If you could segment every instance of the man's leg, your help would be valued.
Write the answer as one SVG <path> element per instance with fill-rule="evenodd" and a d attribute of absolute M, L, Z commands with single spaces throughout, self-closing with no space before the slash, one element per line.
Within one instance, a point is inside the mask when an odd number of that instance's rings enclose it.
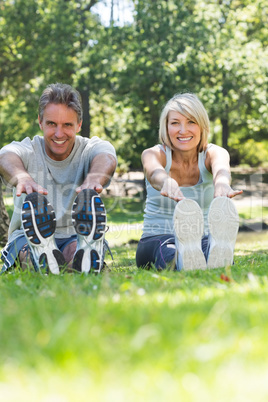
<path fill-rule="evenodd" d="M 68 244 L 62 251 L 62 253 L 69 268 L 71 267 L 73 260 L 73 258 L 75 254 L 77 247 L 77 241 L 75 240 Z"/>
<path fill-rule="evenodd" d="M 31 253 L 28 243 L 27 242 L 19 252 L 18 256 L 20 267 L 23 271 L 26 270 L 35 270 L 34 265 L 31 259 L 30 253 Z"/>
<path fill-rule="evenodd" d="M 1 258 L 3 262 L 3 266 L 0 273 L 2 273 L 6 271 L 11 268 L 15 267 L 19 264 L 20 267 L 24 270 L 29 269 L 33 269 L 34 267 L 30 257 L 30 249 L 27 242 L 25 235 L 20 235 L 13 241 L 7 244 L 1 252 Z"/>
<path fill-rule="evenodd" d="M 78 194 L 73 205 L 72 212 L 73 224 L 77 233 L 77 247 L 73 261 L 73 269 L 78 271 L 87 273 L 92 272 L 99 273 L 103 267 L 105 250 L 105 243 L 104 238 L 106 227 L 106 213 L 104 205 L 100 197 L 96 191 L 89 189 L 85 189 Z"/>
<path fill-rule="evenodd" d="M 59 274 L 60 270 L 66 263 L 62 253 L 57 247 L 54 236 L 54 234 L 56 227 L 56 219 L 54 210 L 44 195 L 34 192 L 26 196 L 22 209 L 22 224 L 26 238 L 31 250 L 32 260 L 36 270 L 39 270 L 39 266 L 47 266 L 52 273 Z"/>

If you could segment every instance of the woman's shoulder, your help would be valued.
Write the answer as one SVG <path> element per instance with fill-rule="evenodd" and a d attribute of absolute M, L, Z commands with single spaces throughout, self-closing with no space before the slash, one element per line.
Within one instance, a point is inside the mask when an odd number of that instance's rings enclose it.
<path fill-rule="evenodd" d="M 142 158 L 143 162 L 148 160 L 152 160 L 152 158 L 156 158 L 163 166 L 165 166 L 166 160 L 166 151 L 165 146 L 162 145 L 162 144 L 158 144 L 154 146 L 146 149 L 142 152 Z"/>
<path fill-rule="evenodd" d="M 153 154 L 157 156 L 157 155 L 166 154 L 166 149 L 165 145 L 159 144 L 158 144 L 148 148 L 144 149 L 143 154 Z"/>
<path fill-rule="evenodd" d="M 224 148 L 218 145 L 211 143 L 209 143 L 204 151 L 205 155 L 210 155 L 214 154 L 221 153 L 225 154 L 229 152 Z"/>
<path fill-rule="evenodd" d="M 223 159 L 229 158 L 229 154 L 227 150 L 224 148 L 218 145 L 214 144 L 211 143 L 210 145 L 209 143 L 204 151 L 205 161 L 206 168 L 210 171 L 211 170 L 211 166 L 214 161 L 220 158 L 225 158 Z"/>

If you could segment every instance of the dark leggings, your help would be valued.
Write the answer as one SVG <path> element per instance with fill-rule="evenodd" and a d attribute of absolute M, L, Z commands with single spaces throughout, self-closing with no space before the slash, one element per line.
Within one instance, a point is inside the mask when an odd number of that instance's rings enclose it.
<path fill-rule="evenodd" d="M 152 264 L 158 269 L 165 269 L 167 264 L 171 263 L 174 260 L 176 248 L 175 243 L 175 237 L 171 235 L 157 235 L 143 238 L 139 241 L 136 253 L 136 263 L 138 267 L 146 268 L 150 268 Z M 202 249 L 206 259 L 208 255 L 208 236 L 204 236 L 202 239 Z"/>

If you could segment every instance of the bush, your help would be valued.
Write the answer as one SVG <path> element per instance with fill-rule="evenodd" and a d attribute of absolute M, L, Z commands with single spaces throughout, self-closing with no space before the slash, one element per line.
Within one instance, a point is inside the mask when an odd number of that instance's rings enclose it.
<path fill-rule="evenodd" d="M 230 146 L 230 150 L 229 148 L 232 164 L 248 165 L 253 167 L 262 166 L 266 166 L 268 162 L 268 142 L 266 141 L 261 142 L 257 142 L 252 139 L 250 139 L 242 143 L 238 141 L 240 140 L 230 141 Z"/>

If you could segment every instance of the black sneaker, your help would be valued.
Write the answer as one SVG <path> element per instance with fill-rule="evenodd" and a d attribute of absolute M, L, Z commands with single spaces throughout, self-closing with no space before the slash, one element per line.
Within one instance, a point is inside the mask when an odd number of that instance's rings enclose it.
<path fill-rule="evenodd" d="M 72 213 L 73 224 L 77 233 L 77 249 L 73 261 L 73 269 L 77 271 L 87 273 L 92 272 L 99 273 L 103 267 L 104 253 L 104 236 L 106 228 L 106 213 L 104 205 L 99 195 L 95 190 L 85 189 L 78 194 L 73 204 Z"/>
<path fill-rule="evenodd" d="M 22 225 L 29 245 L 31 250 L 31 255 L 35 270 L 39 270 L 40 266 L 47 267 L 54 274 L 59 274 L 60 268 L 66 264 L 63 254 L 58 249 L 55 242 L 54 234 L 56 227 L 56 218 L 53 208 L 44 195 L 35 192 L 27 195 L 23 204 L 21 213 Z"/>

